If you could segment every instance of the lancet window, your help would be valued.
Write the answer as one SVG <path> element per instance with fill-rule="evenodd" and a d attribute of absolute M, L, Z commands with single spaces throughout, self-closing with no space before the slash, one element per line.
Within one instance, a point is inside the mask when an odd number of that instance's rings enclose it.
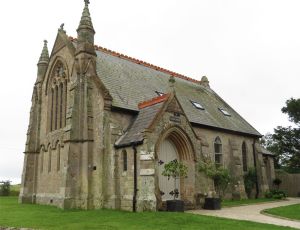
<path fill-rule="evenodd" d="M 243 142 L 242 147 L 242 154 L 243 170 L 245 172 L 247 172 L 248 168 L 247 163 L 247 151 L 246 144 L 247 143 Z"/>
<path fill-rule="evenodd" d="M 61 62 L 58 62 L 55 66 L 51 75 L 50 81 L 48 84 L 48 100 L 49 110 L 48 114 L 49 120 L 48 125 L 49 123 L 49 132 L 60 129 L 66 126 L 66 118 L 67 96 L 67 77 L 66 70 L 64 66 Z"/>
<path fill-rule="evenodd" d="M 222 143 L 220 138 L 218 137 L 217 137 L 214 142 L 214 146 L 215 158 L 215 163 L 218 167 L 219 166 L 223 163 L 222 158 Z"/>

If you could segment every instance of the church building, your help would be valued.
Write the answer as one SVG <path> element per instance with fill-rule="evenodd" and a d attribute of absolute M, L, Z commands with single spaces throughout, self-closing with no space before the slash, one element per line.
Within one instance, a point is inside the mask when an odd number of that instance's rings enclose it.
<path fill-rule="evenodd" d="M 134 58 L 110 50 L 94 44 L 95 32 L 89 10 L 89 1 L 85 0 L 84 8 L 77 32 L 77 38 L 68 37 L 62 25 L 57 34 L 53 49 L 49 57 L 46 40 L 37 67 L 37 78 L 33 88 L 32 104 L 25 151 L 21 193 L 18 200 L 22 203 L 33 203 L 54 205 L 65 209 L 72 208 L 92 209 L 105 208 L 140 211 L 150 210 L 154 211 L 163 209 L 165 200 L 172 199 L 173 182 L 161 174 L 166 163 L 176 159 L 188 167 L 188 176 L 178 180 L 178 198 L 184 201 L 186 208 L 194 209 L 201 207 L 204 198 L 214 191 L 213 181 L 197 170 L 197 164 L 208 157 L 217 164 L 229 169 L 231 174 L 238 180 L 229 186 L 226 197 L 238 196 L 246 199 L 243 176 L 250 168 L 255 168 L 257 173 L 256 195 L 261 196 L 272 187 L 274 172 L 273 156 L 259 145 L 259 139 L 263 136 L 245 120 L 212 89 L 206 77 L 196 80 Z"/>

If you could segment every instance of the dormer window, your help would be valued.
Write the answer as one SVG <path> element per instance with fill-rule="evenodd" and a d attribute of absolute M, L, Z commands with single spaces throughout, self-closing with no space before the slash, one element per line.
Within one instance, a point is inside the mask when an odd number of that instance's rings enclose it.
<path fill-rule="evenodd" d="M 195 108 L 202 110 L 204 110 L 204 108 L 199 102 L 191 101 L 191 102 Z"/>
<path fill-rule="evenodd" d="M 163 96 L 165 94 L 159 91 L 155 91 L 155 93 L 159 96 Z"/>
<path fill-rule="evenodd" d="M 226 116 L 231 116 L 231 114 L 226 110 L 222 108 L 219 108 L 220 111 Z"/>

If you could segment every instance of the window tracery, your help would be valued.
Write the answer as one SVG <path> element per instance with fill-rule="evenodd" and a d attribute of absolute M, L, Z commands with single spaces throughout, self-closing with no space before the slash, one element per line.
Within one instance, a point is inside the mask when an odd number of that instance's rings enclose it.
<path fill-rule="evenodd" d="M 66 126 L 66 117 L 67 95 L 67 84 L 68 82 L 66 70 L 62 62 L 58 61 L 55 66 L 50 77 L 50 80 L 48 84 L 48 103 L 49 107 L 48 118 L 49 129 L 48 129 L 50 132 L 56 130 L 60 129 Z"/>

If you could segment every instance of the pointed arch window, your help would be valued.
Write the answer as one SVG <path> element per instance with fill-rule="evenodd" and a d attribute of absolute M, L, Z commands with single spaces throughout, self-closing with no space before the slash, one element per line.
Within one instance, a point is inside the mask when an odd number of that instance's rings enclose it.
<path fill-rule="evenodd" d="M 61 151 L 60 147 L 61 149 L 60 145 L 58 145 L 57 150 L 57 171 L 60 171 L 60 167 L 61 157 L 61 152 L 59 151 Z"/>
<path fill-rule="evenodd" d="M 43 148 L 41 148 L 40 153 L 40 171 L 42 174 L 43 171 L 43 169 L 44 165 L 43 167 L 44 163 L 44 153 Z"/>
<path fill-rule="evenodd" d="M 245 142 L 243 142 L 242 147 L 242 155 L 243 171 L 246 172 L 247 172 L 248 168 L 247 163 L 247 147 Z"/>
<path fill-rule="evenodd" d="M 122 152 L 123 166 L 123 171 L 126 172 L 128 168 L 128 165 L 127 152 L 128 151 L 124 150 Z"/>
<path fill-rule="evenodd" d="M 49 152 L 48 157 L 48 173 L 52 172 L 51 171 L 52 163 L 52 151 L 50 147 L 48 151 Z"/>
<path fill-rule="evenodd" d="M 66 117 L 67 95 L 67 85 L 68 81 L 67 77 L 66 70 L 62 62 L 58 61 L 55 66 L 51 74 L 48 84 L 48 91 L 47 89 L 48 95 L 48 128 L 49 132 L 60 129 L 66 126 Z"/>
<path fill-rule="evenodd" d="M 221 165 L 223 163 L 222 150 L 222 143 L 220 138 L 218 137 L 217 136 L 214 142 L 214 152 L 215 158 L 214 156 L 215 162 L 216 165 Z"/>

